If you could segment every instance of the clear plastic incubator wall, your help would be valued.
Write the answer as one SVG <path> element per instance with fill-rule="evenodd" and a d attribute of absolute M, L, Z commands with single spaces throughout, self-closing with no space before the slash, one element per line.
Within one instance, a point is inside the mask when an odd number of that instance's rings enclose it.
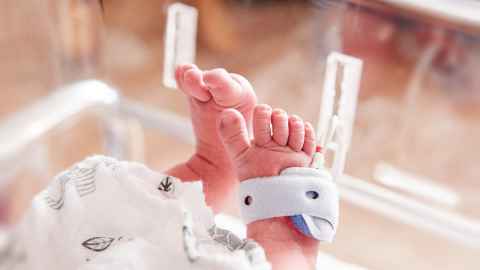
<path fill-rule="evenodd" d="M 328 58 L 333 52 L 355 57 L 363 62 L 363 70 L 344 175 L 337 182 L 341 197 L 341 218 L 335 242 L 321 247 L 319 269 L 419 270 L 436 269 L 480 269 L 480 263 L 480 2 L 472 0 L 455 1 L 451 0 L 330 0 L 210 0 L 173 1 L 165 0 L 65 0 L 61 1 L 2 0 L 0 10 L 0 231 L 8 230 L 20 220 L 31 199 L 55 174 L 90 155 L 101 154 L 142 162 L 157 170 L 163 170 L 187 158 L 194 147 L 186 100 L 171 79 L 173 66 L 183 61 L 193 62 L 204 69 L 222 67 L 245 76 L 252 82 L 260 102 L 283 108 L 318 124 Z M 223 215 L 218 220 L 234 227 L 241 227 L 236 219 Z M 0 269 L 2 252 L 2 236 L 0 232 Z"/>

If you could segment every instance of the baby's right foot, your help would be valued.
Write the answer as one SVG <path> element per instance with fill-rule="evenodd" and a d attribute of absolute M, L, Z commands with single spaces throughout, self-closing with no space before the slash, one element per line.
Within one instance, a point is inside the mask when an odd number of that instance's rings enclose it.
<path fill-rule="evenodd" d="M 284 169 L 291 167 L 307 167 L 311 163 L 315 149 L 315 135 L 314 130 L 311 124 L 303 121 L 300 117 L 294 115 L 288 116 L 286 112 L 280 109 L 273 110 L 269 105 L 257 105 L 254 110 L 253 123 L 253 131 L 254 139 L 250 141 L 245 121 L 240 113 L 233 109 L 224 110 L 220 116 L 219 121 L 219 132 L 222 138 L 226 148 L 232 160 L 240 181 L 253 177 L 270 176 L 277 175 Z"/>
<path fill-rule="evenodd" d="M 306 167 L 310 165 L 316 148 L 314 130 L 311 124 L 296 116 L 289 116 L 282 110 L 272 110 L 268 105 L 257 105 L 254 110 L 253 123 L 254 140 L 250 140 L 248 134 L 245 121 L 240 113 L 233 109 L 224 110 L 219 119 L 219 132 L 236 169 L 240 181 L 255 177 L 272 176 L 279 175 L 282 170 L 291 167 Z M 294 226 L 288 217 L 279 217 L 253 222 L 248 225 L 248 237 L 253 239 L 262 245 L 274 269 L 314 269 L 315 265 L 318 246 L 318 242 L 301 234 Z"/>

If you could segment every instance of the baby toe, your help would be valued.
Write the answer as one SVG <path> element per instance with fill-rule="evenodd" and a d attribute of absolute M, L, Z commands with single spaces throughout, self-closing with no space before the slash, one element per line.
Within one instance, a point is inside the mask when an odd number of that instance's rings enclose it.
<path fill-rule="evenodd" d="M 313 126 L 310 122 L 305 122 L 305 136 L 304 141 L 303 150 L 306 154 L 310 156 L 314 154 L 316 146 L 316 141 L 315 132 Z"/>
<path fill-rule="evenodd" d="M 217 104 L 226 107 L 233 107 L 238 105 L 241 103 L 244 91 L 242 90 L 242 86 L 224 69 L 219 68 L 203 72 L 203 78 L 205 83 L 208 88 L 210 93 Z"/>
<path fill-rule="evenodd" d="M 175 74 L 175 78 L 177 82 L 178 87 L 182 90 L 184 89 L 184 76 L 185 72 L 196 67 L 194 64 L 184 64 L 176 67 Z"/>
<path fill-rule="evenodd" d="M 208 89 L 203 81 L 203 75 L 202 71 L 195 67 L 189 69 L 184 72 L 183 77 L 182 90 L 188 95 L 203 102 L 210 100 L 211 96 Z"/>
<path fill-rule="evenodd" d="M 289 129 L 288 120 L 288 116 L 286 112 L 280 109 L 275 109 L 272 113 L 272 128 L 273 138 L 276 143 L 283 146 L 287 145 L 289 132 L 288 129 Z"/>
<path fill-rule="evenodd" d="M 253 119 L 253 128 L 254 140 L 256 145 L 262 146 L 270 142 L 272 138 L 272 130 L 271 126 L 272 108 L 268 105 L 262 104 L 256 106 L 254 110 Z"/>
<path fill-rule="evenodd" d="M 301 151 L 303 147 L 304 143 L 305 134 L 305 130 L 303 120 L 299 117 L 294 115 L 289 117 L 289 132 L 288 145 L 292 150 L 297 151 Z"/>
<path fill-rule="evenodd" d="M 227 109 L 221 112 L 218 122 L 218 131 L 223 142 L 232 160 L 236 159 L 250 147 L 248 132 L 245 121 L 241 113 L 234 109 Z"/>

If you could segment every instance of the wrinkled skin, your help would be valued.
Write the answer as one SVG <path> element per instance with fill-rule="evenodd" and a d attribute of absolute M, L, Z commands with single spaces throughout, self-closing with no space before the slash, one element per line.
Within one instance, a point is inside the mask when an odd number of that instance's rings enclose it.
<path fill-rule="evenodd" d="M 196 137 L 196 151 L 189 160 L 170 169 L 168 173 L 185 181 L 203 179 L 207 203 L 216 211 L 231 209 L 233 202 L 232 197 L 239 182 L 248 178 L 277 175 L 285 168 L 296 166 L 308 166 L 311 162 L 315 147 L 315 134 L 311 124 L 294 115 L 290 116 L 282 109 L 273 109 L 267 105 L 256 105 L 256 96 L 250 83 L 242 76 L 230 73 L 223 69 L 203 71 L 194 65 L 180 65 L 176 71 L 176 77 L 179 88 L 186 94 L 190 107 L 191 117 Z M 314 269 L 318 246 L 317 242 L 300 234 L 293 226 L 288 218 L 284 217 L 253 222 L 247 226 L 248 236 L 262 244 L 274 269 Z"/>

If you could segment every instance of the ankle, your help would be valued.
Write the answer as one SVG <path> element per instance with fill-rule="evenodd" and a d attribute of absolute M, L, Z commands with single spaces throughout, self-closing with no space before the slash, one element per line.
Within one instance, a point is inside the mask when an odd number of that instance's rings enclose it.
<path fill-rule="evenodd" d="M 185 164 L 185 167 L 195 175 L 198 177 L 194 180 L 202 180 L 203 189 L 207 203 L 216 213 L 232 206 L 227 205 L 233 203 L 232 197 L 235 193 L 238 184 L 238 180 L 230 162 L 221 159 L 217 161 L 212 160 L 198 153 L 192 156 Z"/>
<path fill-rule="evenodd" d="M 289 267 L 293 265 L 298 269 L 315 269 L 319 243 L 317 241 L 307 237 L 300 233 L 291 223 L 289 218 L 285 217 L 275 218 L 266 220 L 258 221 L 248 225 L 247 229 L 248 237 L 253 239 L 263 246 L 266 253 L 267 257 L 272 264 L 274 269 L 293 269 Z M 297 266 L 302 265 L 302 267 Z"/>
<path fill-rule="evenodd" d="M 215 167 L 215 169 L 228 169 L 233 167 L 233 164 L 223 144 L 220 142 L 217 144 L 213 144 L 205 142 L 199 140 L 196 145 L 194 154 L 190 159 L 198 159 L 205 162 L 211 166 L 208 167 Z"/>
<path fill-rule="evenodd" d="M 227 157 L 223 157 L 222 153 L 216 155 L 212 155 L 203 151 L 197 151 L 185 164 L 190 170 L 200 177 L 201 180 L 208 180 L 220 178 L 228 178 L 226 179 L 236 178 L 233 168 L 232 162 Z"/>

